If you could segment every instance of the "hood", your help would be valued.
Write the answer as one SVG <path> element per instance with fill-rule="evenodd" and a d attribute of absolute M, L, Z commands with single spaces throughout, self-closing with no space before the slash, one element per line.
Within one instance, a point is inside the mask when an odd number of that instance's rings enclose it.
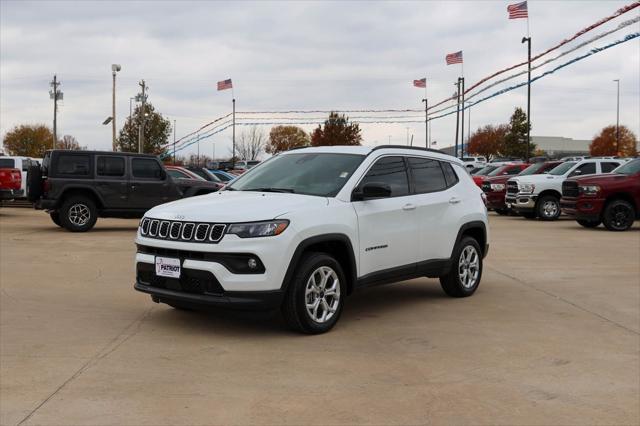
<path fill-rule="evenodd" d="M 616 180 L 621 180 L 627 178 L 628 176 L 623 174 L 619 174 L 615 173 L 616 174 L 607 173 L 609 174 L 597 174 L 599 175 L 594 174 L 581 176 L 572 177 L 570 180 L 576 181 L 580 184 L 589 183 L 599 183 L 610 182 Z"/>
<path fill-rule="evenodd" d="M 162 219 L 202 222 L 221 222 L 225 223 L 258 221 L 274 219 L 289 212 L 307 209 L 315 209 L 328 205 L 328 199 L 323 197 L 294 194 L 257 192 L 249 191 L 223 191 L 179 200 L 158 206 L 148 211 L 145 216 Z"/>
<path fill-rule="evenodd" d="M 484 180 L 489 182 L 490 183 L 505 183 L 510 179 L 514 177 L 513 175 L 501 175 L 503 176 L 498 176 L 488 177 Z"/>

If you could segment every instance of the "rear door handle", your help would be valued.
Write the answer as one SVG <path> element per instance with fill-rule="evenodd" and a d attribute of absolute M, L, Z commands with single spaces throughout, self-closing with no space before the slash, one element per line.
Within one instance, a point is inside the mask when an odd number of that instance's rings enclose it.
<path fill-rule="evenodd" d="M 456 197 L 452 197 L 449 201 L 450 204 L 457 204 L 461 202 L 461 199 L 460 199 Z"/>
<path fill-rule="evenodd" d="M 410 203 L 403 206 L 402 209 L 406 211 L 414 210 L 416 209 L 416 205 Z"/>

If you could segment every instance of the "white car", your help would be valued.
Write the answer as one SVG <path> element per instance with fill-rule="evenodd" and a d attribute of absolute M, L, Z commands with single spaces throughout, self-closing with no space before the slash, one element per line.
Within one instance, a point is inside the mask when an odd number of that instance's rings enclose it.
<path fill-rule="evenodd" d="M 562 184 L 567 178 L 584 175 L 608 173 L 626 161 L 615 159 L 587 159 L 585 160 L 564 162 L 545 174 L 516 177 L 508 180 L 505 199 L 506 205 L 518 214 L 530 219 L 538 217 L 543 220 L 555 220 L 561 215 L 560 201 L 562 194 Z"/>
<path fill-rule="evenodd" d="M 479 286 L 482 273 L 482 261 L 489 248 L 487 212 L 482 191 L 473 182 L 459 159 L 435 151 L 418 148 L 381 146 L 375 147 L 308 147 L 281 153 L 239 177 L 221 192 L 168 203 L 149 210 L 141 221 L 137 235 L 136 290 L 150 294 L 153 300 L 179 308 L 196 308 L 215 305 L 248 309 L 281 309 L 288 324 L 295 329 L 308 334 L 328 331 L 338 320 L 347 296 L 364 287 L 419 277 L 439 277 L 444 292 L 455 297 L 471 296 Z"/>
<path fill-rule="evenodd" d="M 485 166 L 486 166 L 487 162 L 486 158 L 481 156 L 471 156 L 467 157 L 462 157 L 461 159 L 467 169 L 467 170 L 471 170 L 481 168 Z"/>
<path fill-rule="evenodd" d="M 26 198 L 27 192 L 28 171 L 30 166 L 35 166 L 39 164 L 37 160 L 28 157 L 14 156 L 0 156 L 0 168 L 15 168 L 21 170 L 21 189 L 18 191 L 16 191 L 16 198 L 19 199 Z"/>

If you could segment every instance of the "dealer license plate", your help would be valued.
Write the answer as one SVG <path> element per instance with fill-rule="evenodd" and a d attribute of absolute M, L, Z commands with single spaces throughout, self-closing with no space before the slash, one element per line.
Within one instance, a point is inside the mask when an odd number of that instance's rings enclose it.
<path fill-rule="evenodd" d="M 181 266 L 180 259 L 173 258 L 161 257 L 157 256 L 155 259 L 155 263 L 156 275 L 165 277 L 174 278 L 180 278 Z"/>

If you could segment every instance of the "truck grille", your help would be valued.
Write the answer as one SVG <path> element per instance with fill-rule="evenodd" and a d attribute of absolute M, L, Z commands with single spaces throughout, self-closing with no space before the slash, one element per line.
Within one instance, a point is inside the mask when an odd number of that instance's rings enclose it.
<path fill-rule="evenodd" d="M 226 228 L 226 224 L 201 223 L 195 222 L 168 221 L 144 217 L 139 226 L 140 233 L 143 237 L 165 240 L 170 240 L 186 242 L 217 243 L 221 240 L 224 235 Z"/>
<path fill-rule="evenodd" d="M 562 195 L 565 197 L 579 197 L 578 183 L 574 181 L 564 181 L 562 185 Z"/>
<path fill-rule="evenodd" d="M 489 182 L 485 181 L 484 183 L 483 181 L 482 188 L 483 192 L 488 193 L 486 192 L 491 192 L 491 184 Z"/>
<path fill-rule="evenodd" d="M 512 181 L 508 181 L 507 184 L 507 190 L 506 188 L 507 194 L 517 194 L 518 192 L 518 187 L 517 182 Z"/>

